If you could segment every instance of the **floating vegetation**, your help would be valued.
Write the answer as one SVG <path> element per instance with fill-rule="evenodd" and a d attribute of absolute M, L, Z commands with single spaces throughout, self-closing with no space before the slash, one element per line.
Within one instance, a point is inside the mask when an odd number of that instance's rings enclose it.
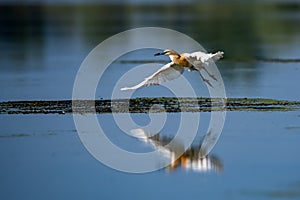
<path fill-rule="evenodd" d="M 206 112 L 226 110 L 229 111 L 285 111 L 296 110 L 300 108 L 300 102 L 296 101 L 276 100 L 272 99 L 252 98 L 229 98 L 225 99 L 215 98 L 187 98 L 165 97 L 163 98 L 142 98 L 124 99 L 102 100 L 77 100 L 73 101 L 71 100 L 49 101 L 16 101 L 0 102 L 0 114 L 55 114 L 78 113 L 110 113 L 114 112 L 119 113 L 137 113 L 158 112 Z"/>
<path fill-rule="evenodd" d="M 15 138 L 26 137 L 30 136 L 30 134 L 22 133 L 18 134 L 14 134 L 0 135 L 0 138 Z"/>
<path fill-rule="evenodd" d="M 300 59 L 298 58 L 259 58 L 256 60 L 264 62 L 270 62 L 285 63 L 299 63 L 300 61 Z"/>

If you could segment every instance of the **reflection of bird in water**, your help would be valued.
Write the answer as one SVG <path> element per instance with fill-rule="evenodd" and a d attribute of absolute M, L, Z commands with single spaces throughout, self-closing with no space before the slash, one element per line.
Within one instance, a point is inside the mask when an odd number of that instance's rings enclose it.
<path fill-rule="evenodd" d="M 179 54 L 172 50 L 165 50 L 161 53 L 154 54 L 155 56 L 162 55 L 168 55 L 171 60 L 171 62 L 165 65 L 153 74 L 145 79 L 144 81 L 132 87 L 125 87 L 120 90 L 134 90 L 144 86 L 156 85 L 178 78 L 184 71 L 185 66 L 189 70 L 197 70 L 203 81 L 207 83 L 208 85 L 212 86 L 209 80 L 202 75 L 201 70 L 203 70 L 213 79 L 216 81 L 218 80 L 209 72 L 206 67 L 207 67 L 212 63 L 222 58 L 224 53 L 219 51 L 219 52 L 213 54 L 211 53 L 198 52 L 190 53 L 185 53 Z"/>
<path fill-rule="evenodd" d="M 204 139 L 201 145 L 197 146 L 192 146 L 184 152 L 184 146 L 179 142 L 171 143 L 174 145 L 170 145 L 171 137 L 161 136 L 160 134 L 152 135 L 148 132 L 143 129 L 134 129 L 130 131 L 134 136 L 138 138 L 142 141 L 146 143 L 151 145 L 154 149 L 158 151 L 165 157 L 171 160 L 171 165 L 167 166 L 167 170 L 171 171 L 181 166 L 183 168 L 188 170 L 191 169 L 195 171 L 204 172 L 210 171 L 210 170 L 214 169 L 217 171 L 223 171 L 223 163 L 219 159 L 219 158 L 213 155 L 209 156 L 207 155 L 206 148 L 208 147 L 208 143 L 204 137 Z M 215 142 L 212 142 L 211 145 L 215 145 Z M 205 146 L 203 149 L 203 145 Z"/>

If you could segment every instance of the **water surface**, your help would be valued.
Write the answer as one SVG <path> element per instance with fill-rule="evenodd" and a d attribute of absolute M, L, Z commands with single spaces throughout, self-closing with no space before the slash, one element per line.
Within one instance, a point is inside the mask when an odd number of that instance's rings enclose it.
<path fill-rule="evenodd" d="M 224 50 L 226 56 L 218 63 L 229 97 L 259 97 L 292 100 L 300 100 L 298 87 L 300 67 L 299 62 L 282 62 L 262 61 L 261 58 L 299 59 L 300 29 L 300 6 L 298 2 L 290 1 L 273 1 L 232 3 L 208 2 L 175 4 L 171 6 L 166 3 L 122 3 L 115 1 L 111 3 L 84 3 L 78 0 L 76 4 L 41 1 L 35 4 L 29 1 L 21 4 L 3 1 L 0 5 L 0 101 L 19 100 L 51 100 L 71 99 L 73 83 L 78 69 L 85 56 L 98 44 L 109 36 L 131 28 L 146 26 L 157 26 L 173 29 L 184 33 L 194 38 L 208 51 Z M 217 144 L 211 153 L 219 158 L 224 166 L 223 171 L 219 172 L 212 170 L 206 173 L 180 168 L 168 173 L 164 170 L 143 174 L 127 174 L 109 168 L 94 159 L 84 147 L 77 134 L 71 115 L 0 115 L 0 157 L 1 161 L 0 180 L 0 199 L 162 199 L 193 199 L 197 198 L 212 199 L 300 199 L 300 161 L 298 157 L 300 136 L 300 111 L 290 112 L 228 112 L 223 132 Z M 100 81 L 96 95 L 97 98 L 110 98 L 112 88 L 116 80 L 127 71 L 146 60 L 152 61 L 155 50 L 149 49 L 130 53 L 121 57 L 108 68 L 104 77 Z M 98 115 L 99 120 L 111 140 L 126 149 L 134 151 L 151 151 L 150 147 L 125 135 L 114 123 L 110 114 Z M 172 96 L 170 92 L 158 86 L 137 91 L 134 96 Z M 207 90 L 196 73 L 185 73 L 199 96 L 207 96 Z M 168 114 L 168 122 L 161 133 L 167 135 L 174 134 L 180 114 Z M 205 134 L 210 113 L 201 113 L 201 120 L 196 142 Z M 146 114 L 131 114 L 137 124 L 145 125 L 150 121 Z M 154 71 L 169 59 L 153 64 Z"/>

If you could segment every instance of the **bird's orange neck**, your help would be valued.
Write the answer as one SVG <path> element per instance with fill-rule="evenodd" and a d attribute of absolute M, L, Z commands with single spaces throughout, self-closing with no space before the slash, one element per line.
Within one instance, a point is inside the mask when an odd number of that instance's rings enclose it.
<path fill-rule="evenodd" d="M 186 59 L 184 55 L 182 53 L 181 55 L 177 54 L 178 55 L 169 55 L 169 56 L 172 61 L 173 62 L 184 67 L 190 67 L 191 65 Z"/>

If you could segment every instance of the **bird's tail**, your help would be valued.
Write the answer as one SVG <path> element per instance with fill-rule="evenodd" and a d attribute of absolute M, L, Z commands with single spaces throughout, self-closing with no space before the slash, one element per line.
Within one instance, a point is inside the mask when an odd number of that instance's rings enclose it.
<path fill-rule="evenodd" d="M 220 51 L 216 52 L 215 54 L 213 54 L 211 58 L 215 61 L 216 61 L 222 58 L 224 54 L 224 52 Z"/>

